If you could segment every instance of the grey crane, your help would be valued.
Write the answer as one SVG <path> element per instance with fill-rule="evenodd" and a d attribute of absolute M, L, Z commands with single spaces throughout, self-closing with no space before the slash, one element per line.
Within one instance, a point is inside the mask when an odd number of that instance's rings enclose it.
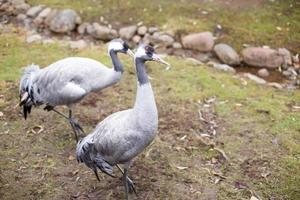
<path fill-rule="evenodd" d="M 31 106 L 47 105 L 44 109 L 49 111 L 52 110 L 65 118 L 69 121 L 74 132 L 76 141 L 78 142 L 78 135 L 79 131 L 83 132 L 81 126 L 73 119 L 72 110 L 73 105 L 78 102 L 91 92 L 95 92 L 117 83 L 120 79 L 123 72 L 123 67 L 117 56 L 117 53 L 125 53 L 134 56 L 127 43 L 119 39 L 113 39 L 108 46 L 108 52 L 111 58 L 113 64 L 113 68 L 109 68 L 97 61 L 92 59 L 80 57 L 69 57 L 58 61 L 41 70 L 38 65 L 31 65 L 26 68 L 20 82 L 19 92 L 20 96 L 20 106 L 22 106 L 25 120 L 31 111 Z M 67 105 L 69 109 L 69 116 L 67 116 L 53 108 L 60 105 Z"/>
<path fill-rule="evenodd" d="M 115 113 L 109 116 L 99 123 L 95 129 L 87 136 L 78 142 L 76 150 L 76 155 L 78 162 L 84 162 L 86 166 L 92 169 L 99 180 L 97 173 L 97 169 L 101 170 L 104 173 L 113 176 L 113 166 L 117 165 L 118 168 L 122 171 L 117 164 L 124 164 L 123 180 L 125 191 L 125 196 L 128 200 L 128 191 L 131 190 L 135 191 L 133 183 L 127 176 L 129 167 L 133 158 L 139 154 L 152 142 L 156 135 L 158 124 L 158 114 L 154 96 L 151 85 L 149 81 L 145 66 L 145 61 L 156 61 L 168 65 L 170 65 L 156 55 L 152 46 L 140 44 L 135 55 L 135 63 L 138 82 L 135 103 L 133 108 Z"/>

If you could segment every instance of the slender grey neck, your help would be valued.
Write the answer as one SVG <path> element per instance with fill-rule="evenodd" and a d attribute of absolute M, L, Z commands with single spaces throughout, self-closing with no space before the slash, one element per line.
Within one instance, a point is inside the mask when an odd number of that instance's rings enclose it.
<path fill-rule="evenodd" d="M 145 66 L 145 60 L 141 58 L 135 58 L 136 69 L 138 81 L 141 85 L 148 83 L 149 81 Z"/>
<path fill-rule="evenodd" d="M 114 69 L 116 72 L 120 72 L 123 73 L 124 69 L 123 70 L 123 66 L 117 56 L 117 54 L 114 50 L 110 50 L 109 53 L 110 57 L 111 57 L 114 68 Z"/>

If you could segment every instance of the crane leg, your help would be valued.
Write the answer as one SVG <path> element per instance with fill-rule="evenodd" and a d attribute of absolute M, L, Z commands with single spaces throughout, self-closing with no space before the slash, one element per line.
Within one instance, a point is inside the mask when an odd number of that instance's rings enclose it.
<path fill-rule="evenodd" d="M 54 107 L 47 105 L 44 109 L 44 110 L 51 111 L 51 110 L 68 120 L 71 125 L 73 131 L 75 136 L 76 142 L 78 142 L 78 135 L 79 131 L 83 133 L 85 136 L 85 134 L 81 126 L 76 122 L 74 120 L 72 116 L 72 111 L 70 108 L 69 113 L 69 117 L 64 114 L 60 112 L 55 109 L 54 108 Z"/>
<path fill-rule="evenodd" d="M 128 185 L 129 193 L 133 193 L 134 192 L 137 197 L 137 193 L 135 187 L 135 186 L 132 180 L 127 176 L 126 180 Z M 122 168 L 121 168 L 118 164 L 116 165 L 117 167 L 124 176 L 124 172 Z"/>
<path fill-rule="evenodd" d="M 128 191 L 129 187 L 128 189 L 127 175 L 127 170 L 125 167 L 123 177 L 123 182 L 125 189 L 125 199 L 128 200 Z"/>

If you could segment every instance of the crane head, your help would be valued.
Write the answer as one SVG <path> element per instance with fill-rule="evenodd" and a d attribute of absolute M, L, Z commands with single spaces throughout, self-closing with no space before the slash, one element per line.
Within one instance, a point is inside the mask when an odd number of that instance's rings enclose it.
<path fill-rule="evenodd" d="M 111 41 L 110 40 L 108 47 L 108 52 L 113 51 L 117 53 L 122 53 L 130 55 L 132 57 L 134 57 L 134 53 L 130 50 L 129 46 L 126 42 L 121 39 L 115 39 Z"/>
<path fill-rule="evenodd" d="M 154 48 L 152 46 L 148 45 L 140 44 L 135 54 L 135 58 L 140 58 L 144 60 L 145 61 L 155 61 L 161 63 L 165 65 L 170 66 L 170 64 L 165 61 L 156 54 Z"/>

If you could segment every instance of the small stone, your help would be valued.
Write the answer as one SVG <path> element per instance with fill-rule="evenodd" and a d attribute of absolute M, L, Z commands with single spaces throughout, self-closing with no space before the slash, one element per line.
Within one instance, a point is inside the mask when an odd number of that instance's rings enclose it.
<path fill-rule="evenodd" d="M 244 73 L 244 76 L 249 79 L 257 83 L 258 84 L 266 84 L 267 82 L 263 79 L 257 76 L 250 73 Z"/>
<path fill-rule="evenodd" d="M 137 30 L 137 26 L 133 25 L 132 26 L 124 27 L 119 30 L 119 34 L 121 38 L 128 40 L 130 40 L 135 34 Z"/>
<path fill-rule="evenodd" d="M 218 44 L 214 46 L 214 51 L 219 59 L 224 63 L 230 65 L 238 65 L 240 64 L 240 60 L 239 56 L 235 50 L 230 46 L 226 44 Z"/>
<path fill-rule="evenodd" d="M 16 17 L 19 22 L 23 22 L 27 17 L 25 14 L 21 13 L 16 16 L 18 17 Z"/>
<path fill-rule="evenodd" d="M 29 43 L 34 43 L 39 42 L 43 39 L 42 38 L 39 34 L 33 34 L 35 35 L 31 35 L 27 37 L 26 42 Z"/>
<path fill-rule="evenodd" d="M 70 41 L 69 45 L 70 43 L 70 48 L 73 49 L 83 49 L 87 47 L 89 45 L 83 40 L 79 40 L 77 41 Z"/>
<path fill-rule="evenodd" d="M 182 47 L 182 45 L 178 42 L 174 42 L 172 45 L 173 48 L 176 49 L 181 49 Z"/>
<path fill-rule="evenodd" d="M 218 70 L 222 70 L 222 71 L 235 73 L 236 71 L 234 68 L 228 65 L 224 64 L 219 64 L 211 61 L 206 64 L 209 65 Z"/>
<path fill-rule="evenodd" d="M 141 36 L 137 35 L 135 35 L 132 39 L 132 41 L 136 44 L 138 44 L 141 40 L 142 39 Z"/>
<path fill-rule="evenodd" d="M 87 28 L 89 24 L 90 23 L 85 23 L 87 22 L 83 23 L 77 27 L 77 32 L 82 35 L 85 35 L 83 34 L 87 33 Z"/>
<path fill-rule="evenodd" d="M 171 36 L 167 34 L 158 32 L 156 32 L 152 35 L 148 35 L 150 36 L 148 38 L 151 43 L 155 44 L 159 44 L 165 46 L 171 46 L 173 43 L 174 42 L 174 38 Z"/>
<path fill-rule="evenodd" d="M 138 28 L 137 33 L 142 36 L 144 36 L 147 32 L 147 27 L 146 26 L 142 26 Z"/>
<path fill-rule="evenodd" d="M 15 6 L 15 7 L 17 11 L 17 12 L 22 13 L 26 13 L 29 8 L 30 10 L 30 5 L 26 3 L 21 3 L 16 5 Z"/>
<path fill-rule="evenodd" d="M 201 32 L 199 33 L 195 33 L 187 35 L 182 38 L 182 43 L 184 48 L 189 49 L 197 50 L 203 52 L 208 52 L 212 50 L 214 45 L 214 40 L 213 36 L 211 32 Z"/>
<path fill-rule="evenodd" d="M 100 25 L 97 23 L 93 23 L 93 29 L 89 30 L 86 31 L 92 31 L 93 38 L 94 36 L 96 39 L 100 39 L 105 41 L 113 39 L 117 37 L 118 35 L 116 30 L 109 28 L 105 26 Z"/>
<path fill-rule="evenodd" d="M 156 27 L 149 27 L 148 31 L 151 35 L 152 34 L 156 32 L 158 32 L 158 28 Z"/>
<path fill-rule="evenodd" d="M 267 86 L 269 86 L 279 89 L 283 89 L 283 86 L 280 84 L 275 82 L 271 82 L 267 84 L 269 85 Z"/>
<path fill-rule="evenodd" d="M 51 8 L 47 8 L 43 9 L 39 14 L 38 17 L 44 19 L 51 13 Z"/>
<path fill-rule="evenodd" d="M 268 77 L 270 75 L 269 71 L 265 68 L 258 70 L 258 75 L 261 77 Z"/>
<path fill-rule="evenodd" d="M 53 44 L 56 42 L 52 39 L 48 38 L 47 39 L 43 39 L 42 42 L 44 45 Z"/>
<path fill-rule="evenodd" d="M 41 12 L 44 7 L 43 5 L 39 5 L 37 6 L 32 7 L 27 11 L 26 15 L 30 17 L 34 18 Z"/>

